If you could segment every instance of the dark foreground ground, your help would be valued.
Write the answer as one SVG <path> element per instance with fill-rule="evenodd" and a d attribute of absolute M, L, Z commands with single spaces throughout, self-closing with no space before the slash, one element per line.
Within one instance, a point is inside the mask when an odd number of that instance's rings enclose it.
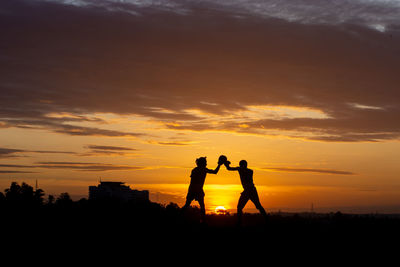
<path fill-rule="evenodd" d="M 398 250 L 400 238 L 400 215 L 354 215 L 338 213 L 322 214 L 270 214 L 266 223 L 259 214 L 245 214 L 242 227 L 236 227 L 236 215 L 207 215 L 207 224 L 199 223 L 200 215 L 198 209 L 189 209 L 184 215 L 176 205 L 163 206 L 155 203 L 139 204 L 119 204 L 86 202 L 63 205 L 51 205 L 36 207 L 5 207 L 1 208 L 2 240 L 11 251 L 26 249 L 39 249 L 43 252 L 60 251 L 74 251 L 71 256 L 82 253 L 96 258 L 107 255 L 124 255 L 124 257 L 139 257 L 150 253 L 156 258 L 163 253 L 170 256 L 191 255 L 199 260 L 208 257 L 226 257 L 239 260 L 262 257 L 291 257 L 295 255 L 316 255 L 327 252 L 331 257 L 337 258 L 342 255 L 358 255 L 356 251 L 361 251 L 360 257 L 370 257 L 376 254 L 378 250 L 384 250 L 390 255 L 392 249 Z M 94 250 L 96 254 L 87 254 Z"/>

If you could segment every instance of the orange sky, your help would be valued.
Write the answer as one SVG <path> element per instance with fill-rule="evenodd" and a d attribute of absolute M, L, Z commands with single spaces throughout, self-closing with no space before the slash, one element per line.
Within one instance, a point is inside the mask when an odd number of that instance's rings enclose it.
<path fill-rule="evenodd" d="M 215 168 L 218 156 L 225 153 L 235 166 L 242 159 L 246 159 L 254 172 L 254 180 L 264 206 L 272 210 L 309 210 L 312 202 L 315 210 L 328 211 L 337 207 L 346 208 L 351 211 L 363 211 L 370 206 L 370 210 L 392 211 L 399 200 L 400 189 L 397 175 L 400 169 L 396 161 L 399 155 L 400 148 L 398 142 L 331 143 L 311 141 L 281 136 L 263 136 L 225 132 L 198 132 L 183 131 L 188 142 L 184 144 L 161 145 L 145 139 L 136 138 L 83 137 L 61 135 L 42 130 L 2 129 L 1 138 L 12 144 L 18 144 L 18 148 L 34 151 L 39 150 L 74 152 L 76 154 L 24 152 L 13 153 L 16 157 L 2 158 L 2 164 L 19 165 L 24 167 L 11 167 L 2 169 L 25 171 L 34 173 L 15 173 L 1 174 L 1 189 L 5 188 L 13 181 L 34 183 L 37 178 L 40 186 L 48 193 L 57 194 L 66 191 L 78 198 L 87 196 L 88 186 L 97 184 L 98 180 L 124 181 L 133 188 L 150 190 L 152 200 L 164 203 L 174 202 L 183 205 L 189 181 L 189 176 L 196 157 L 207 156 L 210 168 Z M 235 172 L 228 172 L 223 166 L 218 175 L 209 174 L 205 182 L 206 202 L 208 210 L 221 205 L 234 210 L 241 190 L 239 175 Z M 168 136 L 172 130 L 150 130 L 160 136 Z M 93 144 L 104 149 L 98 151 L 89 148 Z M 121 128 L 128 123 L 126 118 L 122 118 Z M 254 206 L 248 203 L 248 211 L 254 211 Z M 89 169 L 93 165 L 101 170 Z M 79 164 L 80 170 L 72 163 Z M 121 150 L 129 148 L 135 150 Z"/>
<path fill-rule="evenodd" d="M 0 189 L 5 190 L 12 181 L 34 183 L 36 179 L 47 194 L 69 193 L 76 198 L 87 197 L 88 186 L 97 184 L 98 180 L 122 181 L 138 189 L 148 189 L 152 200 L 167 203 L 171 201 L 183 206 L 192 168 L 197 157 L 207 156 L 209 169 L 215 167 L 219 155 L 225 154 L 234 166 L 244 158 L 254 172 L 254 180 L 264 207 L 269 210 L 295 211 L 308 210 L 313 206 L 315 211 L 382 212 L 400 212 L 400 168 L 397 162 L 400 157 L 399 99 L 400 37 L 397 21 L 387 3 L 343 13 L 340 23 L 336 17 L 339 11 L 326 7 L 332 21 L 319 17 L 316 11 L 325 8 L 316 3 L 301 11 L 287 1 L 280 1 L 282 13 L 269 11 L 277 5 L 252 5 L 250 0 L 245 9 L 241 8 L 242 1 L 233 1 L 232 7 L 204 2 L 205 7 L 189 1 L 185 5 L 143 6 L 135 2 L 116 8 L 114 1 L 104 1 L 102 6 L 82 5 L 87 1 L 69 2 L 55 1 L 39 1 L 33 6 L 23 1 L 3 1 L 0 7 L 7 11 L 0 13 L 2 25 L 0 40 L 0 138 Z M 219 205 L 234 211 L 241 191 L 239 176 L 222 168 L 218 175 L 208 175 L 205 187 L 207 210 L 211 211 Z M 246 211 L 254 211 L 254 206 L 249 203 Z M 371 21 L 363 21 L 367 14 Z M 344 0 L 342 8 L 347 11 Z"/>

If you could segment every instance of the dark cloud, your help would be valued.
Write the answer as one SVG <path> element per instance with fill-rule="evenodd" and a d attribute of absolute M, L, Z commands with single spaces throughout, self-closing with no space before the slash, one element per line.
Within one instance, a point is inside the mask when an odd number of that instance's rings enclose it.
<path fill-rule="evenodd" d="M 68 151 L 55 151 L 39 150 L 28 150 L 25 152 L 31 153 L 48 154 L 76 154 L 76 152 Z"/>
<path fill-rule="evenodd" d="M 130 1 L 108 0 L 82 0 L 76 1 L 54 0 L 44 0 L 47 1 L 80 7 L 94 7 L 103 9 L 112 12 L 124 12 L 136 16 L 145 14 L 152 10 L 170 12 L 182 15 L 191 15 L 196 9 L 205 9 L 225 12 L 229 12 L 233 16 L 244 18 L 248 16 L 255 16 L 267 18 L 278 18 L 290 21 L 307 24 L 338 24 L 346 22 L 350 22 L 370 27 L 379 31 L 384 31 L 387 26 L 400 24 L 400 20 L 398 15 L 400 11 L 400 5 L 397 0 L 374 1 L 366 0 L 351 1 L 343 0 L 330 1 L 310 0 L 233 0 L 229 1 L 221 0 L 204 0 L 200 1 L 194 0 L 174 1 L 176 0 L 152 1 Z"/>
<path fill-rule="evenodd" d="M 37 166 L 32 165 L 28 165 L 12 164 L 0 164 L 0 168 L 34 168 Z"/>
<path fill-rule="evenodd" d="M 63 122 L 55 121 L 51 118 L 41 117 L 43 118 L 38 117 L 38 119 L 27 119 L 23 118 L 19 119 L 12 119 L 12 120 L 5 118 L 3 122 L 5 127 L 14 127 L 26 129 L 38 129 L 49 130 L 58 133 L 79 136 L 95 136 L 118 137 L 122 137 L 127 136 L 136 137 L 144 135 L 143 133 L 125 132 L 114 130 L 103 129 L 95 127 L 89 127 L 66 124 Z"/>
<path fill-rule="evenodd" d="M 125 152 L 118 151 L 102 150 L 92 150 L 88 152 L 85 152 L 78 155 L 82 156 L 124 156 L 129 155 Z"/>
<path fill-rule="evenodd" d="M 0 148 L 0 158 L 8 158 L 13 157 L 17 157 L 19 156 L 14 154 L 18 153 L 23 152 L 23 150 L 15 149 Z"/>
<path fill-rule="evenodd" d="M 119 165 L 102 163 L 97 163 L 75 162 L 37 162 L 37 167 L 41 168 L 52 169 L 68 169 L 80 171 L 97 171 L 95 172 L 104 171 L 129 170 L 141 170 L 145 168 L 143 167 L 123 165 Z"/>
<path fill-rule="evenodd" d="M 0 174 L 16 174 L 14 173 L 22 174 L 37 173 L 39 172 L 24 171 L 20 171 L 4 170 L 0 170 Z"/>
<path fill-rule="evenodd" d="M 268 130 L 278 130 L 291 136 L 323 141 L 377 141 L 398 139 L 400 135 L 399 75 L 400 63 L 400 27 L 387 24 L 384 33 L 351 22 L 320 24 L 295 20 L 291 22 L 259 16 L 252 12 L 241 18 L 237 18 L 238 13 L 228 8 L 204 8 L 211 4 L 203 2 L 203 8 L 176 13 L 162 8 L 142 7 L 140 16 L 120 12 L 125 6 L 107 0 L 107 9 L 95 8 L 93 3 L 84 7 L 62 5 L 46 2 L 6 0 L 1 2 L 0 28 L 0 91 L 0 127 L 15 127 L 31 129 L 43 129 L 70 135 L 111 136 L 142 136 L 143 133 L 114 131 L 95 127 L 76 126 L 72 123 L 91 120 L 88 114 L 101 113 L 130 114 L 148 117 L 163 123 L 165 127 L 177 130 L 186 129 L 199 131 L 214 130 L 268 134 Z M 278 105 L 313 108 L 326 114 L 326 118 L 256 118 L 222 121 L 217 116 L 225 117 L 247 109 L 251 105 Z M 197 110 L 217 117 L 204 117 L 190 110 Z M 112 7 L 119 7 L 113 12 L 105 12 Z M 75 116 L 51 116 L 66 113 Z M 94 119 L 99 124 L 107 122 Z M 244 122 L 248 127 L 240 127 Z"/>
<path fill-rule="evenodd" d="M 78 171 L 106 171 L 129 170 L 139 170 L 146 169 L 143 167 L 136 166 L 120 165 L 104 163 L 99 163 L 77 162 L 65 162 L 49 161 L 47 162 L 37 162 L 31 165 L 9 164 L 0 164 L 0 168 L 18 168 L 27 169 L 31 168 L 52 169 L 68 169 Z M 5 173 L 11 170 L 1 170 Z M 30 171 L 25 173 L 31 173 Z"/>
<path fill-rule="evenodd" d="M 324 169 L 304 168 L 300 168 L 282 167 L 267 167 L 262 169 L 273 171 L 282 172 L 296 172 L 315 173 L 329 174 L 340 175 L 355 175 L 355 173 L 347 171 L 336 170 Z"/>
<path fill-rule="evenodd" d="M 16 169 L 23 168 L 21 169 L 30 168 L 34 168 L 36 167 L 32 165 L 28 165 L 10 164 L 0 164 L 0 174 L 6 174 L 19 173 L 23 174 L 24 173 L 37 173 L 39 172 L 29 171 L 22 170 L 24 171 L 18 170 L 13 170 Z M 12 170 L 8 169 L 11 168 L 12 168 Z M 3 169 L 4 168 L 6 169 Z"/>
<path fill-rule="evenodd" d="M 171 142 L 157 141 L 153 141 L 155 142 L 151 142 L 149 143 L 154 143 L 160 145 L 175 146 L 183 146 L 190 145 L 190 143 L 186 142 Z"/>
<path fill-rule="evenodd" d="M 103 150 L 120 151 L 136 151 L 137 149 L 125 147 L 118 146 L 114 146 L 98 145 L 87 145 L 86 147 L 90 149 L 99 150 Z"/>
<path fill-rule="evenodd" d="M 128 136 L 132 137 L 136 137 L 146 135 L 142 133 L 126 132 L 124 132 L 113 130 L 102 129 L 94 127 L 88 127 L 68 125 L 62 124 L 64 125 L 60 125 L 53 129 L 55 133 L 59 133 L 71 135 L 88 136 L 96 136 L 117 137 L 124 137 Z"/>
<path fill-rule="evenodd" d="M 79 154 L 82 156 L 89 156 L 110 155 L 116 155 L 123 156 L 131 154 L 136 151 L 138 150 L 134 148 L 133 148 L 117 146 L 97 145 L 87 145 L 86 148 L 90 149 L 90 151 L 85 153 Z"/>
<path fill-rule="evenodd" d="M 25 154 L 33 153 L 46 154 L 76 154 L 76 152 L 68 151 L 62 151 L 42 150 L 30 150 L 14 149 L 4 148 L 0 148 L 0 158 L 4 158 L 21 157 L 25 156 Z"/>

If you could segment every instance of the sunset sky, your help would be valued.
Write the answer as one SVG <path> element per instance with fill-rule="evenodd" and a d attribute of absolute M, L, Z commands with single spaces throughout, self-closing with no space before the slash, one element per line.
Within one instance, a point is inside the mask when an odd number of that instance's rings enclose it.
<path fill-rule="evenodd" d="M 254 181 L 266 211 L 309 211 L 312 204 L 315 211 L 376 212 L 400 212 L 400 0 L 197 0 L 1 0 L 0 5 L 0 192 L 14 181 L 38 184 L 48 195 L 68 192 L 76 199 L 87 197 L 89 185 L 96 185 L 100 178 L 104 181 L 122 181 L 136 189 L 148 189 L 153 201 L 183 205 L 190 179 L 189 175 L 197 157 L 207 156 L 209 168 L 216 168 L 219 155 L 225 154 L 235 167 L 244 158 L 254 172 Z M 234 212 L 242 189 L 237 172 L 229 172 L 222 166 L 218 175 L 208 174 L 205 187 L 206 208 L 209 212 L 219 205 Z M 254 205 L 249 203 L 244 211 L 254 212 Z"/>

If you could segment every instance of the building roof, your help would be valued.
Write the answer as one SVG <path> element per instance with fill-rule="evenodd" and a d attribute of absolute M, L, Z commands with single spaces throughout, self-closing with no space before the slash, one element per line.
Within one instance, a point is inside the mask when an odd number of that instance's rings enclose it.
<path fill-rule="evenodd" d="M 105 181 L 106 182 L 102 181 L 101 180 L 100 185 L 116 186 L 119 186 L 125 184 L 125 182 L 121 182 Z"/>

